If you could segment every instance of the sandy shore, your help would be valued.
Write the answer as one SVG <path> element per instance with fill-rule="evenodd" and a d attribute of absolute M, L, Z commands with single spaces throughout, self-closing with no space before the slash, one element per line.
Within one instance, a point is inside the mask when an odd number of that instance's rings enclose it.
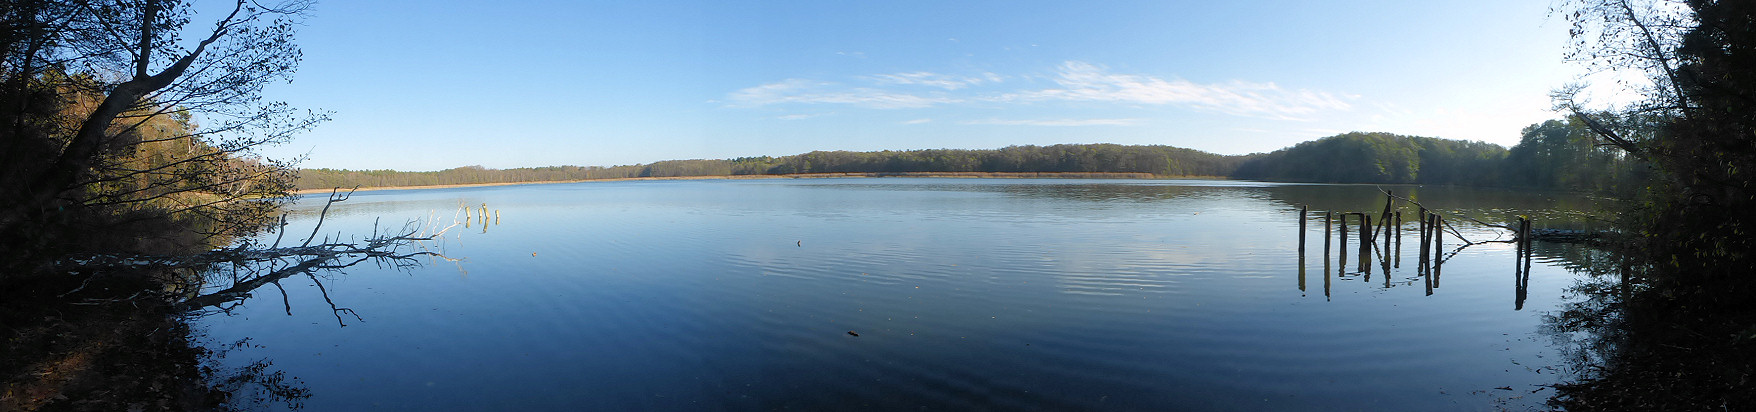
<path fill-rule="evenodd" d="M 653 177 L 619 178 L 561 181 L 542 181 L 411 186 L 361 187 L 356 191 L 431 189 L 571 183 L 596 182 L 662 180 L 707 180 L 809 178 L 888 177 L 967 178 L 1058 178 L 1081 179 L 1226 179 L 1222 177 L 1192 176 L 1163 177 L 1147 173 L 1072 172 L 875 172 L 871 173 L 820 173 L 773 175 L 688 176 L 676 177 Z M 335 189 L 304 189 L 293 192 L 297 194 L 328 193 Z"/>

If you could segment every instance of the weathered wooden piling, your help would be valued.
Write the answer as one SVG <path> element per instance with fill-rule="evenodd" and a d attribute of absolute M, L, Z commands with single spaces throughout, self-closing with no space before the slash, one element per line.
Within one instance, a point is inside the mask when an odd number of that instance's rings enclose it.
<path fill-rule="evenodd" d="M 1529 222 L 1526 217 L 1520 215 L 1516 231 L 1518 236 L 1515 243 L 1517 252 L 1515 258 L 1515 310 L 1522 310 L 1528 294 L 1529 267 L 1527 263 L 1529 258 L 1528 237 Z"/>
<path fill-rule="evenodd" d="M 1396 235 L 1395 235 L 1398 239 L 1398 243 L 1400 243 L 1401 229 L 1402 223 L 1403 225 L 1402 212 L 1400 211 L 1395 211 L 1393 217 L 1395 221 L 1394 227 Z"/>
<path fill-rule="evenodd" d="M 1392 205 L 1394 198 L 1393 192 L 1386 190 L 1386 199 L 1384 207 L 1380 216 L 1380 220 L 1382 227 L 1383 236 L 1390 236 L 1391 228 L 1390 224 L 1391 220 L 1391 215 Z M 1375 228 L 1374 232 L 1376 237 L 1377 230 Z"/>
<path fill-rule="evenodd" d="M 1299 234 L 1298 251 L 1302 260 L 1305 251 L 1307 224 L 1307 220 L 1308 206 L 1302 205 L 1299 210 Z"/>
<path fill-rule="evenodd" d="M 1426 249 L 1426 237 L 1428 237 L 1428 233 L 1426 233 L 1426 217 L 1422 217 L 1421 222 L 1421 263 L 1415 266 L 1415 272 L 1421 272 L 1421 280 L 1426 286 L 1427 296 L 1433 296 L 1433 287 L 1438 279 L 1433 279 L 1433 273 L 1428 268 L 1428 263 L 1425 262 L 1428 257 L 1428 249 Z"/>
<path fill-rule="evenodd" d="M 1400 210 L 1393 213 L 1394 222 L 1392 240 L 1394 243 L 1394 255 L 1392 260 L 1394 268 L 1400 268 L 1402 236 L 1401 231 L 1402 220 Z"/>
<path fill-rule="evenodd" d="M 1375 242 L 1375 227 L 1373 227 L 1371 216 L 1363 213 L 1359 213 L 1362 223 L 1360 226 L 1360 235 L 1361 243 L 1364 244 Z"/>
<path fill-rule="evenodd" d="M 1444 221 L 1442 216 L 1438 214 L 1433 214 L 1430 218 L 1433 222 L 1432 226 L 1434 231 L 1433 238 L 1435 267 L 1443 263 L 1443 238 L 1445 233 L 1443 226 Z"/>
<path fill-rule="evenodd" d="M 1532 262 L 1534 258 L 1534 239 L 1531 237 L 1532 223 L 1527 216 L 1523 221 L 1524 243 L 1525 251 L 1524 255 L 1523 270 L 1527 286 Z"/>
<path fill-rule="evenodd" d="M 1347 224 L 1349 213 L 1343 213 L 1338 216 L 1338 245 L 1338 270 L 1343 271 L 1347 268 L 1347 248 L 1348 234 L 1349 230 Z"/>
<path fill-rule="evenodd" d="M 1358 271 L 1368 276 L 1365 280 L 1369 281 L 1371 267 L 1368 263 L 1372 256 L 1371 254 L 1373 241 L 1370 230 L 1373 228 L 1370 216 L 1363 212 L 1359 213 L 1361 219 L 1360 236 Z"/>
<path fill-rule="evenodd" d="M 1331 247 L 1331 235 L 1332 237 L 1331 229 L 1333 214 L 1331 211 L 1325 211 L 1325 223 L 1324 230 L 1325 228 L 1324 239 L 1324 256 L 1327 261 Z"/>
<path fill-rule="evenodd" d="M 1440 215 L 1436 213 L 1432 215 L 1434 235 L 1433 236 L 1435 248 L 1434 252 L 1432 269 L 1430 271 L 1430 275 L 1436 288 L 1440 287 L 1440 281 L 1444 259 L 1443 240 L 1444 232 L 1443 228 L 1444 222 L 1444 218 Z"/>

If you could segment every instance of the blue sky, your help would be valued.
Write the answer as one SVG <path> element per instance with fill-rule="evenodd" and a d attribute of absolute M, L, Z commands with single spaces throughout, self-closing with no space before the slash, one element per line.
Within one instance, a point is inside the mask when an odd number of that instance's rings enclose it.
<path fill-rule="evenodd" d="M 467 165 L 501 168 L 555 165 L 618 165 L 677 159 L 795 154 L 815 150 L 893 150 L 1071 143 L 1163 144 L 1226 154 L 1270 151 L 1299 142 L 1350 131 L 1373 131 L 1516 144 L 1520 128 L 1553 117 L 1547 92 L 1574 79 L 1582 69 L 1562 61 L 1568 23 L 1549 16 L 1547 1 L 1376 1 L 1096 2 L 652 1 L 607 3 L 564 1 L 330 1 L 319 3 L 298 34 L 305 57 L 293 83 L 268 88 L 267 98 L 334 112 L 334 120 L 265 154 L 281 158 L 309 153 L 305 167 L 434 170 Z"/>

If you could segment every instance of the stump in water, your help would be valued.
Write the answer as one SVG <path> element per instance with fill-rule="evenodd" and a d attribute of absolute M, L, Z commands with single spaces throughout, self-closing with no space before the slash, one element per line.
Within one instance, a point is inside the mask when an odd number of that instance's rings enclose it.
<path fill-rule="evenodd" d="M 1347 224 L 1348 213 L 1343 213 L 1339 215 L 1338 228 L 1339 244 L 1338 259 L 1339 271 L 1345 271 L 1347 264 L 1347 243 L 1349 230 Z"/>
<path fill-rule="evenodd" d="M 1432 217 L 1433 221 L 1434 239 L 1435 248 L 1434 253 L 1434 260 L 1431 273 L 1435 288 L 1440 287 L 1440 278 L 1442 271 L 1442 265 L 1444 260 L 1443 253 L 1443 232 L 1444 218 L 1436 213 Z"/>
<path fill-rule="evenodd" d="M 1307 218 L 1308 206 L 1301 206 L 1299 212 L 1299 237 L 1298 250 L 1302 259 L 1305 250 L 1307 225 Z"/>
<path fill-rule="evenodd" d="M 1393 191 L 1386 191 L 1386 202 L 1380 217 L 1380 221 L 1383 228 L 1383 233 L 1386 237 L 1390 235 L 1391 228 L 1390 224 L 1391 220 L 1392 203 L 1394 199 Z M 1376 238 L 1378 232 L 1375 228 L 1374 233 L 1374 237 Z"/>
<path fill-rule="evenodd" d="M 1361 218 L 1360 233 L 1360 244 L 1359 249 L 1360 253 L 1358 265 L 1359 267 L 1358 271 L 1367 275 L 1369 282 L 1370 268 L 1367 261 L 1372 258 L 1371 251 L 1371 245 L 1373 241 L 1368 230 L 1372 228 L 1371 217 L 1363 212 L 1359 214 Z"/>
<path fill-rule="evenodd" d="M 1332 237 L 1331 229 L 1333 214 L 1333 212 L 1326 211 L 1325 213 L 1324 254 L 1324 259 L 1328 259 L 1331 246 L 1331 235 Z"/>

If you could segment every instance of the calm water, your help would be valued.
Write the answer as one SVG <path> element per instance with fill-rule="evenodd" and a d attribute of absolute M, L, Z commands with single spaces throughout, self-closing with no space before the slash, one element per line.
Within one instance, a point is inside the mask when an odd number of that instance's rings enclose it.
<path fill-rule="evenodd" d="M 237 366 L 262 357 L 312 389 L 307 410 L 1408 410 L 1471 410 L 1537 407 L 1552 393 L 1559 359 L 1538 326 L 1576 277 L 1553 258 L 1538 257 L 1521 310 L 1515 301 L 1514 250 L 1506 244 L 1474 245 L 1444 263 L 1440 285 L 1430 296 L 1416 271 L 1413 223 L 1388 277 L 1375 256 L 1368 274 L 1358 271 L 1358 245 L 1348 244 L 1348 268 L 1324 257 L 1322 218 L 1314 218 L 1301 272 L 1296 205 L 1319 210 L 1378 211 L 1384 202 L 1375 186 L 1279 185 L 1253 182 L 919 179 L 915 178 L 612 182 L 360 193 L 331 211 L 323 233 L 360 236 L 416 218 L 452 222 L 461 205 L 498 211 L 498 223 L 453 227 L 441 245 L 459 263 L 435 260 L 411 271 L 365 265 L 318 276 L 332 301 L 364 318 L 334 317 L 310 278 L 287 280 L 291 317 L 271 287 L 229 315 L 213 314 L 197 321 L 215 343 L 249 338 L 257 346 L 235 351 L 224 361 Z M 1386 187 L 1436 207 L 1490 219 L 1530 213 L 1543 222 L 1561 222 L 1583 199 L 1476 189 Z M 308 233 L 321 196 L 300 203 L 291 237 Z M 1463 226 L 1472 237 L 1493 239 L 1490 231 Z"/>

